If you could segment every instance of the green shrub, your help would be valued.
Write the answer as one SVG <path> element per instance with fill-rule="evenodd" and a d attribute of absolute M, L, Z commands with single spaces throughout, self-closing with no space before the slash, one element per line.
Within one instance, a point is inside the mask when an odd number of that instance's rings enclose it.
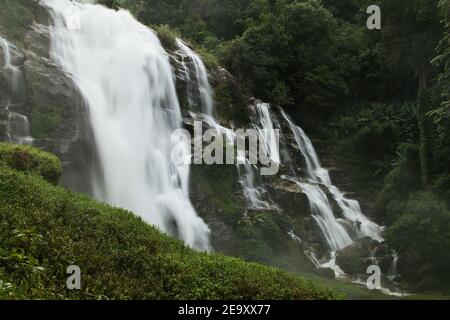
<path fill-rule="evenodd" d="M 62 122 L 62 118 L 60 114 L 52 110 L 48 110 L 47 108 L 34 108 L 32 112 L 31 121 L 31 132 L 33 137 L 38 138 L 48 138 L 52 134 L 60 127 Z"/>
<path fill-rule="evenodd" d="M 0 17 L 0 33 L 5 35 L 12 39 L 22 42 L 24 39 L 24 35 L 29 26 L 33 21 L 33 15 L 31 9 L 37 4 L 31 0 L 2 0 L 1 6 Z"/>
<path fill-rule="evenodd" d="M 0 162 L 16 170 L 22 171 L 33 174 L 40 175 L 53 184 L 57 184 L 61 176 L 62 172 L 61 162 L 56 156 L 32 147 L 23 145 L 13 145 L 4 143 L 0 143 Z"/>
<path fill-rule="evenodd" d="M 153 25 L 152 28 L 156 31 L 157 35 L 160 40 L 162 45 L 165 49 L 170 51 L 174 51 L 177 49 L 176 38 L 180 36 L 176 30 L 172 29 L 167 25 Z"/>
<path fill-rule="evenodd" d="M 442 175 L 437 177 L 433 185 L 433 191 L 438 195 L 445 201 L 446 201 L 448 207 L 450 208 L 450 174 L 444 174 Z"/>
<path fill-rule="evenodd" d="M 0 298 L 16 299 L 27 298 L 50 299 L 337 299 L 343 296 L 312 281 L 303 279 L 280 270 L 216 254 L 203 253 L 188 248 L 181 242 L 163 234 L 131 213 L 96 202 L 85 196 L 51 185 L 39 176 L 26 174 L 5 166 L 0 166 Z M 81 268 L 81 290 L 70 291 L 66 287 L 66 268 L 72 264 Z M 16 147 L 4 145 L 2 149 L 10 149 Z"/>
<path fill-rule="evenodd" d="M 195 50 L 200 56 L 206 67 L 210 70 L 214 70 L 218 68 L 219 66 L 219 62 L 216 56 L 202 46 L 196 46 Z"/>
<path fill-rule="evenodd" d="M 412 195 L 409 200 L 404 203 L 401 216 L 388 228 L 386 235 L 387 240 L 391 247 L 399 253 L 399 271 L 406 280 L 416 288 L 421 289 L 440 289 L 447 290 L 450 283 L 450 277 L 448 274 L 448 267 L 450 264 L 450 212 L 446 210 L 446 206 L 435 196 L 428 192 L 419 192 Z"/>

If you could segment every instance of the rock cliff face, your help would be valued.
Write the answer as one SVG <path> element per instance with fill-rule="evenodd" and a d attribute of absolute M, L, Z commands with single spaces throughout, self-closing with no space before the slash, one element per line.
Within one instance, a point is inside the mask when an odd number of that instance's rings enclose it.
<path fill-rule="evenodd" d="M 72 187 L 77 190 L 89 192 L 89 186 L 87 177 L 89 170 L 86 162 L 90 156 L 89 130 L 86 111 L 83 100 L 70 76 L 61 70 L 49 57 L 50 41 L 49 29 L 50 18 L 45 8 L 32 1 L 18 1 L 18 3 L 11 2 L 7 3 L 0 20 L 0 36 L 3 40 L 3 49 L 0 49 L 0 112 L 0 137 L 5 141 L 31 143 L 31 136 L 33 145 L 57 154 L 62 160 L 65 173 L 61 181 L 62 185 Z M 17 10 L 30 18 L 22 23 L 18 33 L 11 33 L 14 21 L 7 23 L 3 17 Z M 8 54 L 10 62 L 5 58 Z"/>
<path fill-rule="evenodd" d="M 24 0 L 17 3 L 27 18 L 12 32 L 11 21 L 7 20 L 8 10 L 17 9 L 8 7 L 0 14 L 0 35 L 2 42 L 0 49 L 0 140 L 16 143 L 29 143 L 55 154 L 61 159 L 63 167 L 61 185 L 90 194 L 90 176 L 95 171 L 96 159 L 95 145 L 88 119 L 89 115 L 82 97 L 70 76 L 51 60 L 49 30 L 50 18 L 46 11 L 34 1 Z M 216 251 L 278 266 L 291 271 L 322 272 L 317 270 L 315 264 L 329 260 L 327 244 L 312 217 L 308 198 L 297 184 L 284 179 L 279 176 L 262 178 L 261 185 L 266 192 L 265 199 L 270 206 L 264 209 L 249 209 L 236 166 L 211 166 L 201 165 L 192 167 L 191 182 L 191 199 L 196 210 L 211 229 L 212 245 Z M 217 120 L 227 127 L 250 127 L 251 119 L 255 116 L 255 101 L 242 91 L 231 74 L 219 67 L 209 70 L 211 83 L 215 92 Z M 283 174 L 289 175 L 294 172 L 300 177 L 303 173 L 306 161 L 301 157 L 293 135 L 285 134 L 281 138 L 283 156 L 292 158 L 279 170 Z M 177 92 L 185 115 L 185 127 L 193 131 L 187 92 L 187 83 L 180 71 L 181 67 L 177 59 L 171 59 L 176 76 Z M 344 264 L 347 257 L 357 255 L 363 262 L 367 251 L 351 248 L 340 254 Z M 284 133 L 291 131 L 283 121 L 278 121 Z M 337 206 L 331 196 L 327 196 L 337 212 Z M 275 110 L 272 116 L 281 120 L 281 115 Z M 347 263 L 349 273 L 353 272 L 351 264 Z M 354 272 L 361 273 L 359 265 Z M 175 58 L 176 53 L 172 51 L 170 55 Z M 312 257 L 310 252 L 315 252 L 316 256 Z"/>

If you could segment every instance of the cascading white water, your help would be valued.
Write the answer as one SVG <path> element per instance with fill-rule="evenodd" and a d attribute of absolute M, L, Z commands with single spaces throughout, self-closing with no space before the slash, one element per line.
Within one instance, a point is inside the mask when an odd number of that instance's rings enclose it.
<path fill-rule="evenodd" d="M 266 149 L 266 154 L 268 154 L 273 162 L 280 164 L 279 136 L 276 133 L 270 110 L 270 105 L 266 103 L 258 103 L 256 106 L 257 116 L 258 114 L 258 122 L 253 126 L 258 130 L 260 138 L 264 145 Z"/>
<path fill-rule="evenodd" d="M 20 113 L 9 111 L 15 96 L 19 94 L 19 89 L 21 78 L 21 71 L 18 67 L 13 65 L 11 50 L 16 50 L 16 48 L 5 39 L 0 36 L 0 47 L 4 56 L 3 66 L 5 78 L 9 86 L 11 91 L 6 103 L 5 108 L 8 117 L 6 134 L 10 143 L 19 144 L 32 144 L 33 140 L 31 136 L 30 124 L 28 118 Z"/>
<path fill-rule="evenodd" d="M 242 186 L 245 196 L 249 204 L 249 209 L 262 210 L 267 210 L 271 208 L 270 202 L 263 200 L 263 195 L 267 191 L 262 187 L 256 185 L 256 178 L 255 171 L 253 167 L 250 163 L 248 159 L 246 159 L 245 155 L 238 155 L 239 162 L 245 164 L 238 164 L 239 181 Z M 245 168 L 244 169 L 244 173 L 241 172 L 241 167 Z"/>
<path fill-rule="evenodd" d="M 206 67 L 200 57 L 180 39 L 176 38 L 176 43 L 179 49 L 176 53 L 179 56 L 184 67 L 186 78 L 186 82 L 188 86 L 188 98 L 191 105 L 194 104 L 194 91 L 197 91 L 200 98 L 202 113 L 208 116 L 213 116 L 214 103 L 213 100 L 213 92 L 208 79 L 208 75 Z M 192 64 L 194 71 L 192 76 L 188 64 Z"/>
<path fill-rule="evenodd" d="M 397 272 L 398 264 L 398 260 L 399 258 L 397 253 L 395 251 L 392 255 L 393 261 L 392 259 L 392 263 L 388 271 L 388 276 L 387 274 L 388 279 L 394 282 L 397 279 L 398 275 L 398 270 Z"/>
<path fill-rule="evenodd" d="M 27 117 L 21 114 L 14 112 L 9 112 L 8 115 L 7 136 L 8 136 L 9 143 L 18 144 L 27 144 L 31 145 L 33 143 L 33 139 L 31 136 L 31 127 L 29 121 Z"/>
<path fill-rule="evenodd" d="M 103 179 L 93 178 L 94 194 L 99 199 L 132 211 L 148 222 L 156 225 L 165 231 L 175 234 L 192 247 L 209 250 L 209 229 L 197 215 L 190 202 L 188 193 L 189 167 L 184 160 L 171 152 L 177 141 L 171 141 L 171 135 L 174 130 L 181 127 L 182 120 L 172 72 L 168 57 L 154 32 L 137 21 L 125 10 L 115 11 L 96 4 L 65 0 L 41 0 L 52 11 L 53 23 L 51 30 L 51 57 L 71 75 L 85 99 L 96 144 Z"/>
<path fill-rule="evenodd" d="M 345 229 L 338 221 L 335 217 L 327 196 L 318 184 L 305 183 L 301 182 L 297 179 L 292 179 L 292 181 L 298 184 L 308 198 L 312 212 L 313 217 L 320 229 L 327 243 L 332 251 L 336 251 L 349 245 L 353 242 L 351 238 Z"/>
<path fill-rule="evenodd" d="M 11 65 L 11 60 L 10 47 L 9 42 L 5 39 L 1 37 L 0 38 L 0 46 L 3 52 L 4 56 L 4 63 L 3 67 L 6 68 L 10 67 Z"/>
<path fill-rule="evenodd" d="M 19 85 L 20 77 L 20 71 L 18 67 L 13 65 L 11 52 L 12 46 L 6 39 L 0 37 L 0 47 L 3 52 L 4 56 L 3 67 L 6 77 L 8 83 L 13 94 L 17 91 Z"/>
<path fill-rule="evenodd" d="M 176 39 L 178 49 L 176 53 L 181 59 L 181 63 L 183 67 L 182 73 L 187 84 L 187 94 L 190 107 L 193 108 L 198 104 L 197 99 L 199 98 L 200 109 L 202 113 L 198 117 L 193 113 L 193 117 L 201 120 L 218 133 L 223 135 L 227 140 L 228 144 L 232 145 L 236 145 L 236 136 L 233 131 L 219 124 L 214 116 L 213 91 L 209 82 L 207 70 L 205 65 L 199 55 L 190 48 L 180 39 Z M 270 204 L 262 199 L 265 190 L 261 187 L 256 185 L 256 176 L 254 168 L 247 159 L 245 154 L 237 154 L 238 164 L 239 181 L 242 186 L 244 194 L 248 201 L 249 208 L 263 210 L 271 208 Z M 274 139 L 273 130 L 263 130 L 269 128 L 273 128 L 267 104 L 261 104 L 259 108 L 261 109 L 260 115 L 261 121 L 259 121 L 260 126 L 258 129 L 268 148 L 271 158 L 275 158 L 279 164 L 279 157 Z"/>
<path fill-rule="evenodd" d="M 288 123 L 303 157 L 304 157 L 309 181 L 308 183 L 304 183 L 296 179 L 296 181 L 307 195 L 314 212 L 314 217 L 323 233 L 327 243 L 332 252 L 343 248 L 351 244 L 353 241 L 350 235 L 334 214 L 326 194 L 322 188 L 326 188 L 336 201 L 346 220 L 350 221 L 355 232 L 359 238 L 367 236 L 380 242 L 384 241 L 380 235 L 381 231 L 381 227 L 367 218 L 362 212 L 359 204 L 357 201 L 345 198 L 344 194 L 335 186 L 332 183 L 328 171 L 322 167 L 312 143 L 301 128 L 295 125 L 286 113 L 282 110 L 282 114 Z"/>
<path fill-rule="evenodd" d="M 273 162 L 280 164 L 279 137 L 276 133 L 276 129 L 273 122 L 269 103 L 257 103 L 255 107 L 257 117 L 252 125 L 258 132 L 260 143 L 259 145 L 265 148 L 265 154 L 267 154 Z M 251 208 L 258 209 L 271 209 L 271 205 L 269 202 L 262 199 L 262 195 L 267 193 L 265 189 L 261 186 L 256 186 L 256 177 L 254 169 L 246 159 L 244 166 L 245 173 L 240 175 L 241 177 L 240 182 L 244 188 L 244 193 L 249 201 Z M 245 154 L 240 157 L 245 159 Z"/>

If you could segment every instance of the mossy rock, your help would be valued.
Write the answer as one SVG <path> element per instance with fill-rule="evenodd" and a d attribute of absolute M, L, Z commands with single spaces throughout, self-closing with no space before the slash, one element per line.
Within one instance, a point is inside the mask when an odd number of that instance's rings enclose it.
<path fill-rule="evenodd" d="M 31 120 L 32 136 L 39 139 L 47 138 L 51 136 L 61 127 L 63 119 L 61 115 L 57 111 L 46 108 L 41 108 L 36 106 L 32 112 Z"/>
<path fill-rule="evenodd" d="M 2 0 L 0 14 L 0 34 L 6 35 L 9 39 L 13 39 L 22 42 L 25 37 L 24 36 L 29 27 L 33 21 L 34 18 L 33 13 L 34 8 L 37 6 L 37 2 L 32 0 Z"/>
<path fill-rule="evenodd" d="M 57 184 L 62 174 L 62 168 L 60 160 L 55 156 L 51 154 L 30 146 L 20 145 L 13 145 L 4 143 L 0 143 L 0 163 L 1 163 L 16 170 L 22 171 L 33 174 L 40 175 L 48 181 L 54 184 Z"/>
<path fill-rule="evenodd" d="M 180 37 L 179 33 L 175 30 L 171 28 L 167 25 L 151 25 L 152 28 L 156 33 L 160 41 L 162 46 L 169 52 L 173 52 L 177 50 L 177 47 L 176 38 Z"/>

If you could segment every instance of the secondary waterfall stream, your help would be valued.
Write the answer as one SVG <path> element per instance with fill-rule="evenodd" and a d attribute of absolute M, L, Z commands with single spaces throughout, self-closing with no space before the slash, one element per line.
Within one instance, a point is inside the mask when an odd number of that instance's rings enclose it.
<path fill-rule="evenodd" d="M 84 1 L 54 0 L 41 0 L 51 9 L 53 20 L 51 31 L 51 57 L 67 72 L 71 74 L 86 102 L 100 163 L 101 173 L 93 178 L 94 196 L 99 199 L 132 211 L 148 222 L 158 226 L 163 230 L 179 237 L 192 247 L 209 250 L 209 228 L 197 215 L 190 202 L 188 191 L 190 169 L 183 159 L 178 159 L 170 152 L 176 142 L 171 140 L 172 131 L 182 126 L 182 119 L 169 58 L 154 32 L 137 21 L 127 10 L 116 11 Z"/>
<path fill-rule="evenodd" d="M 23 76 L 21 71 L 18 67 L 14 65 L 12 57 L 12 50 L 18 50 L 14 46 L 5 39 L 0 36 L 0 49 L 3 54 L 3 68 L 5 75 L 5 79 L 9 88 L 10 93 L 6 101 L 0 101 L 6 112 L 7 116 L 7 123 L 6 134 L 9 142 L 17 144 L 33 144 L 33 139 L 31 136 L 31 128 L 29 120 L 25 115 L 12 111 L 11 109 L 17 97 L 21 95 L 21 88 L 23 80 Z"/>
<path fill-rule="evenodd" d="M 357 235 L 356 238 L 369 237 L 380 242 L 385 241 L 380 235 L 381 231 L 381 227 L 367 218 L 362 212 L 359 203 L 355 200 L 347 199 L 344 195 L 337 187 L 332 184 L 328 170 L 322 167 L 312 143 L 301 128 L 295 125 L 286 113 L 282 111 L 283 116 L 289 124 L 302 155 L 305 158 L 308 183 L 303 183 L 298 180 L 295 180 L 301 187 L 307 195 L 309 199 L 314 212 L 314 217 L 325 237 L 330 248 L 333 251 L 344 248 L 353 242 L 349 232 L 346 229 L 334 215 L 325 192 L 322 188 L 326 188 L 336 201 L 344 216 L 345 220 L 352 222 L 352 226 L 347 226 Z"/>
<path fill-rule="evenodd" d="M 385 241 L 380 235 L 382 230 L 380 226 L 368 219 L 362 212 L 359 203 L 355 200 L 347 199 L 341 191 L 337 187 L 332 184 L 328 170 L 322 167 L 312 142 L 302 129 L 294 124 L 290 117 L 281 109 L 282 115 L 289 125 L 299 149 L 305 161 L 306 166 L 307 180 L 303 181 L 296 177 L 288 177 L 286 178 L 298 184 L 308 198 L 314 219 L 319 227 L 328 246 L 331 252 L 330 261 L 320 266 L 332 269 L 337 277 L 343 276 L 343 272 L 336 263 L 336 254 L 337 250 L 342 249 L 352 244 L 354 240 L 364 237 L 369 237 L 380 242 Z M 344 219 L 338 219 L 335 215 L 329 201 L 327 193 L 331 195 L 342 212 Z"/>
<path fill-rule="evenodd" d="M 0 48 L 3 52 L 4 58 L 3 67 L 6 72 L 8 84 L 13 94 L 18 89 L 20 78 L 20 71 L 17 67 L 13 65 L 11 53 L 11 44 L 4 38 L 0 37 Z"/>
<path fill-rule="evenodd" d="M 182 73 L 187 85 L 187 95 L 191 111 L 200 110 L 200 114 L 193 114 L 194 117 L 202 121 L 219 133 L 223 135 L 229 144 L 236 145 L 236 136 L 232 130 L 220 125 L 214 115 L 214 106 L 213 91 L 210 84 L 207 69 L 204 63 L 198 54 L 191 49 L 187 44 L 180 39 L 176 39 L 178 49 L 176 53 L 178 56 L 183 67 Z M 248 160 L 245 154 L 237 154 L 238 162 L 237 166 L 239 175 L 239 181 L 242 186 L 243 192 L 248 201 L 249 208 L 265 210 L 270 208 L 269 202 L 265 201 L 262 196 L 265 192 L 263 188 L 257 185 L 257 176 L 255 170 Z M 276 159 L 279 164 L 279 157 L 275 151 L 275 138 L 271 130 L 264 130 L 272 126 L 267 104 L 257 104 L 258 114 L 261 120 L 257 127 L 260 132 L 260 136 L 264 141 L 269 152 L 272 152 L 271 157 Z"/>
<path fill-rule="evenodd" d="M 214 107 L 212 90 L 208 78 L 207 70 L 201 58 L 187 45 L 180 39 L 176 39 L 176 43 L 179 49 L 177 53 L 181 58 L 186 78 L 189 103 L 192 107 L 195 103 L 195 90 L 199 96 L 201 111 L 207 116 L 213 117 L 213 113 Z M 188 65 L 190 62 L 193 66 L 192 73 Z"/>

